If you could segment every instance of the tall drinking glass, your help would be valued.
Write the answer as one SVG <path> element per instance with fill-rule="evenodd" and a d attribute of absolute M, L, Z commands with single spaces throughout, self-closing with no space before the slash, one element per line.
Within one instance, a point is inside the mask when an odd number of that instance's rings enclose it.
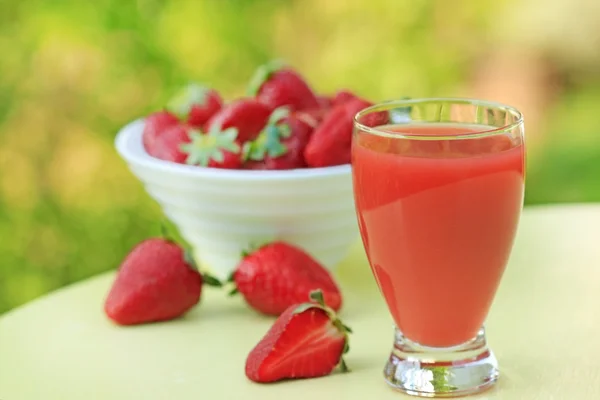
<path fill-rule="evenodd" d="M 498 364 L 487 344 L 483 325 L 509 257 L 523 204 L 525 154 L 523 120 L 521 113 L 512 107 L 487 101 L 459 99 L 414 99 L 383 103 L 366 109 L 356 114 L 352 153 L 354 194 L 358 221 L 365 250 L 373 273 L 395 322 L 395 339 L 392 352 L 384 370 L 385 379 L 391 386 L 409 394 L 427 397 L 451 397 L 474 393 L 490 387 L 498 378 Z"/>

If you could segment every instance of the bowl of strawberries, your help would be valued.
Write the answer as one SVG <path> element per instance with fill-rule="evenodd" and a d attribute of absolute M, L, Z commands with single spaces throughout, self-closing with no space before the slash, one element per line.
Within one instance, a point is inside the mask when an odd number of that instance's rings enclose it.
<path fill-rule="evenodd" d="M 264 243 L 280 240 L 300 246 L 331 271 L 343 258 L 349 247 L 358 237 L 351 181 L 350 152 L 354 114 L 372 104 L 344 89 L 331 96 L 318 96 L 298 72 L 281 62 L 272 62 L 258 68 L 250 83 L 247 95 L 226 103 L 215 89 L 195 83 L 189 84 L 173 97 L 166 108 L 134 121 L 122 128 L 115 139 L 116 148 L 133 173 L 144 185 L 149 195 L 160 204 L 166 217 L 176 225 L 184 239 L 192 246 L 195 257 L 201 266 L 222 279 L 230 275 L 246 250 Z"/>

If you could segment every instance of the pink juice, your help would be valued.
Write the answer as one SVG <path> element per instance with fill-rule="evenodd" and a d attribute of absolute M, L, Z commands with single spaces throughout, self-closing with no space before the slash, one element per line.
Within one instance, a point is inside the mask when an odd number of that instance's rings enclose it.
<path fill-rule="evenodd" d="M 485 320 L 508 259 L 522 205 L 524 186 L 524 147 L 520 140 L 503 134 L 476 139 L 454 140 L 418 140 L 384 137 L 359 132 L 353 143 L 352 158 L 355 199 L 360 230 L 371 267 L 397 326 L 406 337 L 423 345 L 445 347 L 462 344 L 475 336 Z M 459 135 L 481 131 L 482 127 L 452 124 L 417 124 L 386 127 L 385 130 L 424 135 Z"/>

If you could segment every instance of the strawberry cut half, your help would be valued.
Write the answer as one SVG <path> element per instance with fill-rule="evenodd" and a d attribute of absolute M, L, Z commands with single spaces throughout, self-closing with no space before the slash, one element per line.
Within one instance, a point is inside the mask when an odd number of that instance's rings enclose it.
<path fill-rule="evenodd" d="M 318 290 L 310 293 L 310 302 L 291 306 L 281 315 L 259 343 L 253 349 L 249 354 L 246 361 L 245 370 L 246 376 L 251 380 L 258 383 L 268 383 L 288 379 L 314 378 L 329 375 L 338 365 L 343 373 L 349 370 L 342 356 L 349 351 L 349 334 L 353 331 L 337 317 L 335 312 L 324 303 L 322 292 Z"/>

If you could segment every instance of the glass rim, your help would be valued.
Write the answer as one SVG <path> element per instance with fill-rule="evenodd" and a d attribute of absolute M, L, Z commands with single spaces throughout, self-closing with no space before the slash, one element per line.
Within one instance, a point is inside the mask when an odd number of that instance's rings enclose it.
<path fill-rule="evenodd" d="M 355 129 L 371 134 L 384 137 L 399 139 L 428 140 L 445 140 L 452 139 L 457 140 L 483 138 L 505 133 L 518 127 L 524 123 L 523 115 L 517 108 L 498 102 L 468 98 L 436 97 L 429 98 L 418 98 L 394 100 L 382 102 L 368 107 L 358 112 L 354 117 L 353 121 Z M 487 129 L 478 130 L 471 133 L 453 134 L 443 134 L 433 135 L 414 133 L 393 132 L 367 126 L 361 123 L 359 119 L 374 112 L 387 111 L 391 109 L 425 103 L 445 103 L 460 104 L 478 106 L 501 110 L 510 114 L 515 120 L 509 124 L 499 127 L 491 127 Z"/>

